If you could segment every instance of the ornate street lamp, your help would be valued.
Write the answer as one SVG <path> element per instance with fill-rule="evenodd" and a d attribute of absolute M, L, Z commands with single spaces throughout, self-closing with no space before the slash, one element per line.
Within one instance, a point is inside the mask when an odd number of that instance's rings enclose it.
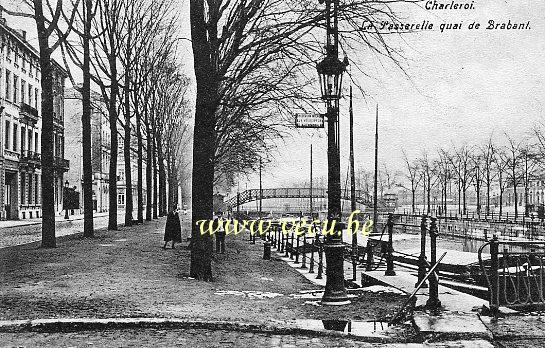
<path fill-rule="evenodd" d="M 328 54 L 321 62 L 317 63 L 317 70 L 320 82 L 321 96 L 322 100 L 334 102 L 339 100 L 341 96 L 342 84 L 342 77 L 348 63 L 347 56 L 342 63 L 336 56 Z"/>
<path fill-rule="evenodd" d="M 347 57 L 342 63 L 338 58 L 338 24 L 337 20 L 338 0 L 325 0 L 326 10 L 326 23 L 327 29 L 326 56 L 322 61 L 317 64 L 317 70 L 320 82 L 321 98 L 325 101 L 327 109 L 326 113 L 328 124 L 327 128 L 328 144 L 327 156 L 328 160 L 328 224 L 334 223 L 333 234 L 326 236 L 324 247 L 326 259 L 326 286 L 322 300 L 322 304 L 329 305 L 340 305 L 349 303 L 346 289 L 344 283 L 344 247 L 342 243 L 342 233 L 343 227 L 341 205 L 340 160 L 338 119 L 339 111 L 339 100 L 341 96 L 342 84 L 342 76 L 348 64 Z M 333 13 L 331 16 L 331 5 L 333 5 Z"/>

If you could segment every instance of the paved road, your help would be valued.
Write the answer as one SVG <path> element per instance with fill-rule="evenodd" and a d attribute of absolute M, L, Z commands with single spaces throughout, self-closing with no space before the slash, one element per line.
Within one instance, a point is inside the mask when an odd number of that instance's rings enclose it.
<path fill-rule="evenodd" d="M 29 221 L 30 225 L 21 225 L 10 227 L 4 227 L 0 228 L 0 248 L 1 248 L 34 242 L 41 240 L 41 223 L 37 223 L 34 221 Z M 75 220 L 73 216 L 70 220 L 58 220 L 56 224 L 56 236 L 58 237 L 83 232 L 83 219 L 79 219 Z M 95 229 L 106 228 L 108 223 L 108 216 L 106 215 L 94 217 L 94 225 Z M 123 211 L 118 211 L 118 222 L 122 222 L 124 219 Z M 20 220 L 13 223 L 20 224 L 24 223 L 24 220 Z"/>

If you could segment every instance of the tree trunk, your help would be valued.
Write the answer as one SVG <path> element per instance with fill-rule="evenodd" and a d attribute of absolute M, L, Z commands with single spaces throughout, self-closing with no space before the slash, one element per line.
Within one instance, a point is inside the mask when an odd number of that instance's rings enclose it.
<path fill-rule="evenodd" d="M 135 101 L 136 124 L 137 148 L 137 155 L 138 159 L 137 166 L 137 215 L 138 223 L 142 224 L 144 219 L 143 216 L 143 145 L 141 129 L 141 115 L 139 111 L 138 96 L 136 96 Z"/>
<path fill-rule="evenodd" d="M 152 149 L 152 144 L 151 129 L 149 125 L 148 111 L 145 111 L 146 115 L 146 141 L 147 147 L 146 170 L 146 220 L 151 222 L 152 218 L 152 213 L 153 209 L 152 202 L 152 191 L 153 187 L 152 178 L 152 162 L 153 164 L 152 157 L 153 156 Z"/>
<path fill-rule="evenodd" d="M 215 68 L 212 63 L 210 53 L 210 46 L 207 35 L 204 4 L 202 0 L 190 1 L 190 17 L 194 67 L 197 86 L 194 129 L 192 181 L 192 233 L 190 275 L 194 278 L 207 281 L 212 280 L 211 258 L 212 254 L 212 239 L 210 234 L 201 235 L 197 224 L 197 220 L 211 220 L 213 212 L 214 147 L 215 135 L 215 114 L 217 103 L 217 82 L 215 74 Z"/>
<path fill-rule="evenodd" d="M 117 126 L 117 99 L 119 87 L 117 81 L 117 56 L 111 53 L 108 58 L 110 70 L 110 76 L 111 90 L 108 107 L 111 143 L 110 149 L 109 184 L 109 213 L 108 230 L 118 230 L 117 221 L 117 167 L 118 149 Z M 113 28 L 109 32 L 109 43 L 110 47 L 116 47 L 117 42 L 115 36 L 117 19 L 114 15 L 115 11 L 112 11 L 111 24 Z"/>
<path fill-rule="evenodd" d="M 158 180 L 157 159 L 156 136 L 155 130 L 154 132 L 153 130 L 152 143 L 152 153 L 153 185 L 153 219 L 157 219 L 158 217 Z"/>
<path fill-rule="evenodd" d="M 160 131 L 157 134 L 157 154 L 158 168 L 158 172 L 159 186 L 158 184 L 159 192 L 159 216 L 166 216 L 166 195 L 167 191 L 166 186 L 166 174 L 164 160 L 164 156 L 162 139 Z"/>
<path fill-rule="evenodd" d="M 45 19 L 43 13 L 42 1 L 34 0 L 35 18 L 37 29 L 40 54 L 41 84 L 42 93 L 41 96 L 41 115 L 42 119 L 41 140 L 41 166 L 42 170 L 41 181 L 42 217 L 42 241 L 41 246 L 45 248 L 56 248 L 55 225 L 55 216 L 54 167 L 54 158 L 53 135 L 54 130 L 53 121 L 53 115 L 54 111 L 53 102 L 53 82 L 51 58 L 51 51 L 49 45 L 47 31 L 45 25 Z"/>
<path fill-rule="evenodd" d="M 127 61 L 125 75 L 125 91 L 124 96 L 125 98 L 124 103 L 125 111 L 124 140 L 124 156 L 125 178 L 125 226 L 132 226 L 133 216 L 132 217 L 133 209 L 132 180 L 131 151 L 131 126 L 130 103 L 130 68 L 131 32 L 129 31 L 127 42 Z"/>
<path fill-rule="evenodd" d="M 94 237 L 93 215 L 93 195 L 92 188 L 93 180 L 92 173 L 91 116 L 91 105 L 90 82 L 91 78 L 90 73 L 90 51 L 91 29 L 92 5 L 92 0 L 84 0 L 85 16 L 84 26 L 83 49 L 84 53 L 83 62 L 83 68 L 82 111 L 82 144 L 83 166 L 83 184 L 84 216 L 84 237 L 90 238 Z"/>

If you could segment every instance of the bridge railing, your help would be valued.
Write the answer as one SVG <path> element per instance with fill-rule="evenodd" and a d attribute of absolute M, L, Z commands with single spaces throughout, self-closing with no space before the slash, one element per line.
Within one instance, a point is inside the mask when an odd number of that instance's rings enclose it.
<path fill-rule="evenodd" d="M 491 240 L 481 246 L 478 253 L 480 267 L 489 289 L 489 302 L 492 315 L 497 318 L 500 305 L 520 311 L 544 310 L 545 306 L 545 241 L 509 241 L 499 240 L 495 235 Z M 482 256 L 485 247 L 490 247 L 490 260 L 484 260 Z M 514 250 L 513 246 L 519 247 Z"/>

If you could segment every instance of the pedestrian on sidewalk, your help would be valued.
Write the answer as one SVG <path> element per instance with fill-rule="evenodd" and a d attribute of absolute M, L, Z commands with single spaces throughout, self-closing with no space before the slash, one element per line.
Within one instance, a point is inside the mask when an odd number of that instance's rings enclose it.
<path fill-rule="evenodd" d="M 172 211 L 168 213 L 167 219 L 165 227 L 164 243 L 163 249 L 166 249 L 167 244 L 170 240 L 172 243 L 172 249 L 175 249 L 175 242 L 181 243 L 182 240 L 181 235 L 181 225 L 178 212 L 176 206 Z"/>
<path fill-rule="evenodd" d="M 219 253 L 224 254 L 225 252 L 225 237 L 226 233 L 224 228 L 223 225 L 222 217 L 223 217 L 221 212 L 219 212 L 216 216 L 214 221 L 214 225 L 218 226 L 219 225 L 218 229 L 215 233 L 216 243 L 216 253 Z"/>

